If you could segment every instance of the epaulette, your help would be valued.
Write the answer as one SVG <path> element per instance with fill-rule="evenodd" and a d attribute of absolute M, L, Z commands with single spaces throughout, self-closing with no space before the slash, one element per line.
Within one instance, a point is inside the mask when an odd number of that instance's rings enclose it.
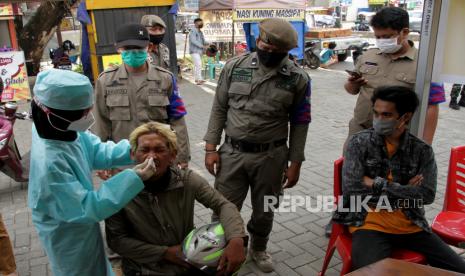
<path fill-rule="evenodd" d="M 168 73 L 171 75 L 172 75 L 174 74 L 170 71 L 162 67 L 158 66 L 152 64 L 153 67 L 158 70 L 163 72 Z"/>
<path fill-rule="evenodd" d="M 100 78 L 103 74 L 116 71 L 117 70 L 120 68 L 120 65 L 116 66 L 113 66 L 106 69 L 104 71 L 99 74 L 98 78 Z"/>

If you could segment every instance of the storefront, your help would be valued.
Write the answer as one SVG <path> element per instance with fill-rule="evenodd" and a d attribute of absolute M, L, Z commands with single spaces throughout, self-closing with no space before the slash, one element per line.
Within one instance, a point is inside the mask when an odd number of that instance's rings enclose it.
<path fill-rule="evenodd" d="M 88 0 L 82 2 L 78 10 L 78 19 L 85 28 L 82 39 L 83 42 L 81 59 L 83 60 L 84 73 L 95 80 L 101 72 L 112 64 L 117 65 L 122 63 L 120 55 L 116 51 L 114 38 L 117 28 L 123 24 L 130 22 L 140 22 L 143 15 L 150 14 L 154 14 L 159 16 L 164 20 L 167 27 L 163 42 L 169 49 L 176 49 L 175 36 L 176 27 L 174 17 L 171 11 L 172 6 L 177 2 L 174 0 L 126 0 L 122 1 L 106 0 Z M 170 51 L 171 72 L 177 72 L 177 58 L 176 51 Z M 86 61 L 90 61 L 88 65 Z"/>
<path fill-rule="evenodd" d="M 0 4 L 0 78 L 2 79 L 3 89 L 1 96 L 1 102 L 18 101 L 30 99 L 30 92 L 27 73 L 26 70 L 24 52 L 19 49 L 16 30 L 15 31 L 14 17 L 22 14 L 18 6 L 18 4 Z"/>
<path fill-rule="evenodd" d="M 306 30 L 305 17 L 306 0 L 297 0 L 293 2 L 292 7 L 289 7 L 289 2 L 284 0 L 257 1 L 239 0 L 235 0 L 234 3 L 233 18 L 234 22 L 242 22 L 245 33 L 248 49 L 248 50 L 252 51 L 256 48 L 255 41 L 259 34 L 259 30 L 258 25 L 261 20 L 268 18 L 281 18 L 287 20 L 291 23 L 298 34 L 298 46 L 289 52 L 291 54 L 299 60 L 304 58 L 304 53 L 305 34 Z"/>

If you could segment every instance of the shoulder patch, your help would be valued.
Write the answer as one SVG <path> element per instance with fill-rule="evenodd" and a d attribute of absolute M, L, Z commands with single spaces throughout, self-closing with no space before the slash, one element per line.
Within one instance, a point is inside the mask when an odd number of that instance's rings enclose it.
<path fill-rule="evenodd" d="M 245 54 L 233 57 L 227 60 L 226 64 L 231 63 L 236 63 L 241 61 L 244 60 L 249 57 L 251 53 L 247 53 Z"/>

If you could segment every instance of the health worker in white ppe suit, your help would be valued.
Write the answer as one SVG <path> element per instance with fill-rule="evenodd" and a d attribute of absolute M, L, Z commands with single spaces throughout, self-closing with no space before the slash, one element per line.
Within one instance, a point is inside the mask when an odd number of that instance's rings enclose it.
<path fill-rule="evenodd" d="M 121 209 L 137 195 L 144 187 L 143 181 L 149 179 L 155 172 L 154 160 L 149 160 L 138 166 L 123 171 L 101 184 L 98 190 L 94 190 L 91 171 L 131 165 L 129 141 L 123 140 L 117 144 L 112 142 L 102 143 L 99 138 L 88 131 L 94 120 L 91 111 L 93 104 L 93 89 L 87 77 L 72 71 L 53 69 L 39 73 L 34 90 L 34 99 L 31 104 L 33 119 L 30 175 L 28 195 L 28 204 L 32 211 L 32 220 L 48 257 L 54 276 L 98 276 L 113 275 L 110 264 L 105 255 L 103 241 L 98 223 Z"/>

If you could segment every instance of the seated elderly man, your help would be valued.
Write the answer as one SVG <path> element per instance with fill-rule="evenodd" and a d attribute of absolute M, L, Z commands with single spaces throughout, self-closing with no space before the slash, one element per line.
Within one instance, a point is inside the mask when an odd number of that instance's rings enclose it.
<path fill-rule="evenodd" d="M 350 138 L 345 157 L 342 174 L 343 204 L 344 209 L 339 208 L 333 218 L 334 222 L 348 225 L 352 236 L 352 257 L 354 270 L 390 256 L 393 247 L 409 249 L 423 254 L 431 266 L 465 273 L 465 261 L 459 256 L 432 231 L 425 217 L 423 205 L 433 203 L 436 194 L 437 176 L 437 167 L 431 146 L 409 133 L 407 127 L 419 103 L 415 92 L 408 88 L 397 86 L 377 88 L 372 98 L 373 108 L 373 128 L 356 133 Z"/>
<path fill-rule="evenodd" d="M 145 188 L 123 209 L 105 221 L 107 241 L 110 248 L 122 257 L 122 267 L 125 275 L 195 275 L 194 269 L 182 259 L 181 243 L 193 228 L 194 206 L 196 200 L 219 214 L 219 219 L 224 228 L 227 244 L 218 268 L 219 274 L 226 275 L 235 272 L 245 260 L 245 244 L 246 236 L 242 219 L 235 205 L 226 200 L 223 196 L 211 187 L 206 180 L 190 169 L 180 169 L 175 165 L 177 144 L 175 134 L 168 125 L 152 122 L 138 127 L 131 133 L 130 138 L 132 157 L 138 165 L 148 158 L 153 158 L 157 170 L 155 175 L 144 183 Z"/>

